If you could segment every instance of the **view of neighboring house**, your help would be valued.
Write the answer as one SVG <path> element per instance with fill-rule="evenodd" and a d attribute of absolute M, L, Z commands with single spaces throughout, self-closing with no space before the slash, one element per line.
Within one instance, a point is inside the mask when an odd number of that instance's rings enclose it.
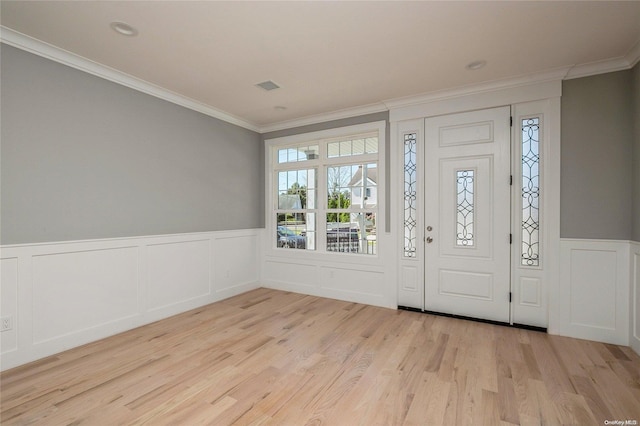
<path fill-rule="evenodd" d="M 366 168 L 366 178 L 363 174 L 363 168 L 360 167 L 348 184 L 351 194 L 351 205 L 364 207 L 367 205 L 378 205 L 377 198 L 377 168 Z"/>

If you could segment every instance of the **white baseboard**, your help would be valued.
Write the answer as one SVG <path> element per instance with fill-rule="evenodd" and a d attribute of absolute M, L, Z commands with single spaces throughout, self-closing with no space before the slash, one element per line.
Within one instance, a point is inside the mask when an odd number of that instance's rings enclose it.
<path fill-rule="evenodd" d="M 397 307 L 394 301 L 385 296 L 385 287 L 394 281 L 386 280 L 384 270 L 378 270 L 364 269 L 355 265 L 342 265 L 335 267 L 329 265 L 309 263 L 301 264 L 280 259 L 275 261 L 271 259 L 263 262 L 263 276 L 261 283 L 263 287 L 279 290 L 316 296 L 395 309 Z M 298 279 L 294 279 L 290 277 L 305 277 Z"/>
<path fill-rule="evenodd" d="M 559 302 L 556 306 L 559 323 L 555 329 L 560 335 L 622 345 L 629 345 L 630 305 L 630 242 L 613 240 L 561 239 L 560 246 L 560 287 L 558 292 Z"/>
<path fill-rule="evenodd" d="M 3 246 L 0 259 L 1 279 L 0 317 L 10 319 L 11 329 L 0 333 L 0 369 L 4 370 L 183 312 L 258 288 L 260 230 L 240 230 L 96 240 Z"/>
<path fill-rule="evenodd" d="M 629 344 L 634 351 L 640 355 L 640 242 L 633 241 L 630 246 L 631 288 L 630 294 L 631 306 L 631 315 L 629 339 Z"/>

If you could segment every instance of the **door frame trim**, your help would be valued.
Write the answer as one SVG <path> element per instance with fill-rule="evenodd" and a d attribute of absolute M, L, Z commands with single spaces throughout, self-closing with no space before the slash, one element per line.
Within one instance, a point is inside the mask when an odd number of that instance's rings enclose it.
<path fill-rule="evenodd" d="M 424 274 L 423 265 L 421 269 L 413 259 L 403 258 L 404 231 L 403 222 L 403 187 L 404 183 L 402 134 L 412 131 L 419 133 L 418 140 L 424 140 L 424 118 L 503 106 L 511 106 L 513 116 L 527 104 L 535 102 L 545 117 L 544 137 L 542 159 L 544 170 L 542 179 L 544 183 L 543 196 L 544 209 L 539 220 L 544 224 L 542 232 L 544 268 L 541 273 L 541 304 L 537 307 L 528 306 L 526 311 L 515 307 L 516 303 L 512 303 L 511 322 L 546 329 L 552 334 L 557 334 L 561 308 L 558 304 L 560 236 L 560 101 L 562 85 L 561 79 L 534 83 L 441 99 L 390 109 L 391 146 L 390 155 L 391 177 L 390 199 L 395 201 L 391 207 L 394 229 L 398 234 L 396 251 L 398 294 L 398 304 L 409 306 L 402 293 L 412 291 L 406 275 Z M 424 237 L 424 219 L 418 221 L 418 241 Z M 424 298 L 424 290 L 415 293 L 415 297 Z M 418 171 L 418 182 L 425 175 Z M 512 257 L 512 275 L 516 260 Z M 513 277 L 511 287 L 516 291 Z M 423 187 L 419 186 L 418 193 L 423 192 Z M 422 253 L 417 253 L 417 259 L 421 259 Z M 418 206 L 424 201 L 420 200 Z"/>

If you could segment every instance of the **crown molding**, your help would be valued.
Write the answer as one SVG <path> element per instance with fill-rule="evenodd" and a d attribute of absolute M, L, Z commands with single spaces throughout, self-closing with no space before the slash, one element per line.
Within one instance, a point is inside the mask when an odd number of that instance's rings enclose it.
<path fill-rule="evenodd" d="M 634 67 L 640 60 L 640 40 L 638 40 L 638 41 L 629 51 L 625 56 L 625 58 L 628 62 L 630 67 Z"/>
<path fill-rule="evenodd" d="M 634 67 L 640 59 L 640 40 L 638 40 L 632 48 L 623 56 L 613 58 L 606 60 L 583 64 L 576 65 L 569 70 L 565 79 L 571 79 L 591 76 L 611 72 L 626 70 Z"/>
<path fill-rule="evenodd" d="M 259 132 L 259 127 L 249 122 L 200 102 L 173 92 L 151 83 L 70 52 L 13 30 L 4 26 L 0 26 L 0 42 L 85 72 L 122 85 L 141 92 L 167 101 L 241 127 L 254 131 Z"/>
<path fill-rule="evenodd" d="M 303 126 L 360 116 L 368 114 L 383 112 L 389 111 L 383 103 L 374 103 L 367 105 L 344 109 L 327 113 L 312 115 L 296 119 L 289 120 L 261 126 L 259 128 L 260 133 L 264 133 L 281 130 L 290 129 Z"/>
<path fill-rule="evenodd" d="M 577 65 L 571 68 L 564 79 L 566 80 L 585 77 L 601 74 L 629 69 L 633 66 L 625 57 L 621 57 L 612 59 Z"/>
<path fill-rule="evenodd" d="M 541 73 L 438 91 L 412 96 L 391 99 L 371 104 L 264 125 L 257 125 L 203 103 L 176 93 L 117 70 L 0 25 L 0 42 L 108 80 L 167 101 L 258 133 L 263 133 L 287 129 L 386 111 L 393 109 L 494 91 L 531 85 L 544 82 L 571 79 L 628 69 L 636 65 L 640 60 L 640 40 L 624 56 L 596 62 L 565 67 Z"/>
<path fill-rule="evenodd" d="M 404 97 L 387 100 L 382 103 L 390 110 L 399 108 L 418 105 L 466 96 L 492 92 L 500 90 L 533 85 L 546 82 L 563 80 L 566 76 L 570 68 L 564 67 L 558 69 L 536 74 L 514 78 L 499 80 L 473 85 L 469 85 L 451 89 L 432 92 L 414 96 Z"/>

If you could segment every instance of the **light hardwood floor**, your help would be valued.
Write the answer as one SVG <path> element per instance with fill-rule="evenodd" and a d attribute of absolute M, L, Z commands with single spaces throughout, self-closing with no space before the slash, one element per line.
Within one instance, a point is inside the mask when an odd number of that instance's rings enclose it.
<path fill-rule="evenodd" d="M 146 424 L 152 425 L 253 424 L 401 425 L 542 424 L 604 425 L 606 420 L 640 420 L 640 358 L 629 348 L 456 319 L 381 308 L 265 289 L 260 289 L 4 372 L 1 377 L 1 424 L 89 425 Z"/>

